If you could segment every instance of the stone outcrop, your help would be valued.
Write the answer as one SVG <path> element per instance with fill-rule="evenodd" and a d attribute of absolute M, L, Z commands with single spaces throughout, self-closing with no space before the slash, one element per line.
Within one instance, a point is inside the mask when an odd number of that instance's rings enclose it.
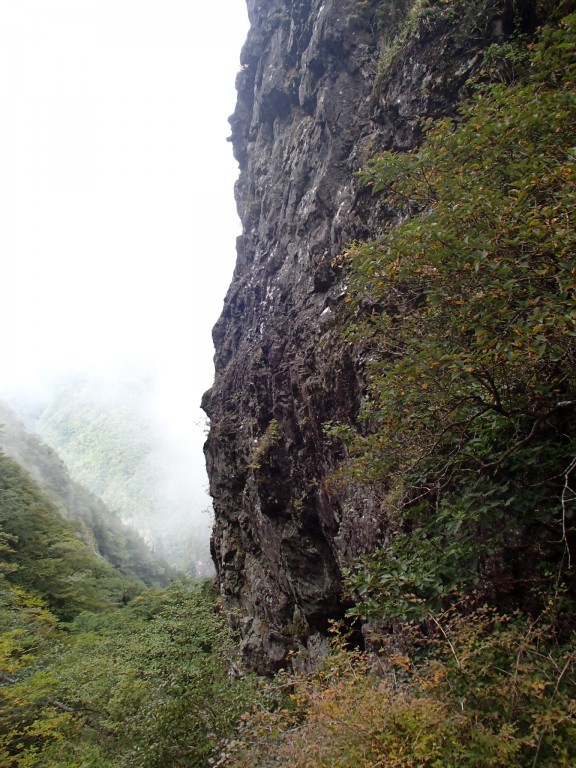
<path fill-rule="evenodd" d="M 353 175 L 378 148 L 409 150 L 419 141 L 421 117 L 452 114 L 487 44 L 506 32 L 511 20 L 495 3 L 486 3 L 476 23 L 474 36 L 442 19 L 432 23 L 419 22 L 390 62 L 386 73 L 378 72 L 388 39 L 383 28 L 382 2 L 350 0 L 248 0 L 251 28 L 241 56 L 237 107 L 231 119 L 233 149 L 241 170 L 235 193 L 244 231 L 237 242 L 237 264 L 222 314 L 214 330 L 216 377 L 202 404 L 212 423 L 205 450 L 215 512 L 212 546 L 221 593 L 242 636 L 245 660 L 260 672 L 271 672 L 282 664 L 290 647 L 316 654 L 329 621 L 344 615 L 340 574 L 359 554 L 376 546 L 384 533 L 377 494 L 336 488 L 329 479 L 339 461 L 338 446 L 323 432 L 325 422 L 354 420 L 362 398 L 362 354 L 342 341 L 340 314 L 346 289 L 337 258 L 352 240 L 376 235 L 390 211 L 355 183 Z"/>

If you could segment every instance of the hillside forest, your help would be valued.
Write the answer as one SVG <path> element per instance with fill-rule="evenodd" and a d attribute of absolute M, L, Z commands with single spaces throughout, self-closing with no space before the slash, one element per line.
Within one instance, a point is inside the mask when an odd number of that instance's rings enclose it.
<path fill-rule="evenodd" d="M 54 450 L 64 462 L 72 479 L 96 496 L 126 524 L 138 532 L 156 553 L 184 574 L 191 576 L 210 576 L 213 572 L 209 549 L 211 519 L 210 500 L 205 489 L 206 479 L 201 456 L 202 428 L 192 422 L 188 412 L 171 418 L 179 424 L 161 422 L 163 404 L 158 392 L 160 384 L 157 374 L 145 365 L 133 365 L 115 372 L 114 376 L 87 372 L 64 374 L 45 384 L 39 394 L 11 398 L 10 403 L 23 423 L 19 432 L 9 428 L 6 419 L 0 412 L 0 420 L 5 423 L 3 447 L 12 457 L 23 458 L 20 434 L 23 428 L 35 434 L 44 445 Z M 24 465 L 33 473 L 38 470 L 33 459 Z M 180 421 L 188 429 L 184 438 L 180 434 Z M 44 482 L 56 487 L 58 483 L 44 477 Z"/>
<path fill-rule="evenodd" d="M 355 180 L 402 212 L 377 239 L 353 244 L 340 258 L 349 282 L 342 317 L 342 343 L 370 349 L 365 405 L 356 423 L 326 423 L 326 438 L 341 443 L 343 458 L 333 484 L 384 484 L 391 536 L 347 573 L 345 588 L 351 607 L 346 621 L 331 625 L 330 651 L 311 668 L 293 657 L 273 679 L 256 678 L 240 664 L 225 613 L 211 585 L 198 579 L 168 581 L 164 565 L 108 521 L 99 532 L 91 521 L 100 502 L 75 490 L 85 511 L 76 514 L 46 486 L 47 476 L 23 468 L 32 444 L 15 458 L 0 456 L 0 764 L 9 768 L 166 768 L 171 767 L 288 768 L 573 768 L 576 764 L 575 458 L 576 282 L 574 235 L 576 140 L 576 18 L 561 7 L 534 36 L 521 35 L 488 48 L 482 70 L 456 119 L 427 120 L 420 148 L 405 154 L 385 153 L 371 159 Z M 370 627 L 374 642 L 363 648 L 355 631 L 360 620 Z M 46 423 L 68 423 L 62 405 Z M 293 623 L 294 650 L 305 628 Z"/>

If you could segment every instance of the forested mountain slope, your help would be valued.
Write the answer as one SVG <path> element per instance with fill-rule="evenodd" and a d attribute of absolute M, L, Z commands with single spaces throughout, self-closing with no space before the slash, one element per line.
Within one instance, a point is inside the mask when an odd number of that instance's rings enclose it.
<path fill-rule="evenodd" d="M 32 480 L 50 500 L 51 507 L 55 507 L 60 515 L 74 526 L 87 547 L 125 575 L 144 581 L 148 585 L 161 585 L 167 583 L 171 572 L 167 564 L 154 554 L 135 530 L 125 525 L 100 499 L 78 483 L 72 480 L 65 465 L 56 452 L 35 436 L 26 431 L 22 423 L 6 405 L 0 403 L 0 448 L 29 473 Z"/>
<path fill-rule="evenodd" d="M 210 513 L 205 511 L 210 501 L 205 491 L 205 475 L 199 459 L 195 461 L 191 446 L 199 442 L 188 414 L 182 414 L 181 421 L 189 426 L 191 435 L 174 437 L 174 425 L 163 424 L 156 399 L 158 383 L 150 372 L 137 370 L 120 371 L 115 377 L 80 375 L 66 377 L 47 389 L 39 405 L 33 403 L 20 409 L 30 429 L 36 433 L 62 457 L 74 479 L 104 501 L 112 511 L 141 534 L 153 548 L 173 566 L 190 575 L 208 576 L 213 573 L 209 550 Z"/>
<path fill-rule="evenodd" d="M 83 610 L 102 609 L 108 605 L 118 605 L 144 588 L 142 581 L 124 575 L 95 551 L 82 523 L 64 520 L 56 506 L 23 469 L 7 456 L 0 454 L 0 521 L 9 581 L 45 598 L 53 611 L 62 618 L 70 619 Z"/>
<path fill-rule="evenodd" d="M 0 451 L 0 765 L 6 768 L 75 768 L 91 766 L 102 768 L 162 768 L 167 765 L 206 765 L 222 737 L 229 736 L 257 690 L 251 678 L 230 679 L 232 640 L 210 584 L 182 582 L 161 590 L 171 574 L 137 535 L 121 524 L 102 502 L 71 480 L 56 453 L 25 432 L 13 413 L 2 406 L 3 431 L 1 441 L 34 474 L 38 482 L 12 458 Z"/>

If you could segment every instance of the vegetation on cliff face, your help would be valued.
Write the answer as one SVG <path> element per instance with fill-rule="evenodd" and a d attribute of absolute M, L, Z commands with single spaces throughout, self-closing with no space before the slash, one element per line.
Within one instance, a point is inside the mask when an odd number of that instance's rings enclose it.
<path fill-rule="evenodd" d="M 354 318 L 347 339 L 368 346 L 367 387 L 358 427 L 327 428 L 347 441 L 349 461 L 344 470 L 358 482 L 384 482 L 383 508 L 388 518 L 388 537 L 382 548 L 366 557 L 348 579 L 362 617 L 416 618 L 437 607 L 464 588 L 481 587 L 495 599 L 536 600 L 535 594 L 573 577 L 574 549 L 576 363 L 575 134 L 576 17 L 571 16 L 557 28 L 548 28 L 533 50 L 527 76 L 515 83 L 484 86 L 460 110 L 459 119 L 426 123 L 427 137 L 419 151 L 401 155 L 386 153 L 372 160 L 360 179 L 400 209 L 402 221 L 375 241 L 357 244 L 350 250 L 349 299 Z"/>
<path fill-rule="evenodd" d="M 388 286 L 353 284 L 343 253 L 355 240 L 374 252 L 376 266 L 384 245 L 365 242 L 389 232 L 408 243 L 408 231 L 393 226 L 398 212 L 414 230 L 439 217 L 442 200 L 432 200 L 433 194 L 446 195 L 459 174 L 465 178 L 462 194 L 475 195 L 485 182 L 473 180 L 475 172 L 486 176 L 487 192 L 479 195 L 479 214 L 487 221 L 491 194 L 499 206 L 504 192 L 477 158 L 507 169 L 507 142 L 517 140 L 512 128 L 496 139 L 492 156 L 484 154 L 483 131 L 501 131 L 493 116 L 477 113 L 492 122 L 477 135 L 458 105 L 475 90 L 471 78 L 492 79 L 522 100 L 521 87 L 540 88 L 520 79 L 530 72 L 528 40 L 538 22 L 559 12 L 560 3 L 531 0 L 366 0 L 275 0 L 250 3 L 252 28 L 244 48 L 231 138 L 241 169 L 236 194 L 243 225 L 234 277 L 215 331 L 216 377 L 203 402 L 211 420 L 206 452 L 215 512 L 213 551 L 224 604 L 237 611 L 247 661 L 264 674 L 273 671 L 298 641 L 314 655 L 329 618 L 340 618 L 351 604 L 342 594 L 342 574 L 363 554 L 402 538 L 427 522 L 427 509 L 416 510 L 416 492 L 407 501 L 394 461 L 409 463 L 402 440 L 418 442 L 417 421 L 426 411 L 426 392 L 438 400 L 440 395 L 423 382 L 420 411 L 398 394 L 399 403 L 378 396 L 377 375 L 386 387 L 387 344 L 402 346 L 424 321 L 437 323 L 428 336 L 442 331 L 429 306 L 417 305 L 410 320 L 410 300 L 421 301 L 425 275 L 404 280 L 406 291 L 391 330 L 384 329 Z M 414 153 L 425 135 L 424 117 L 450 117 L 444 133 L 461 124 L 453 142 L 473 139 L 476 158 L 460 149 L 450 168 L 451 147 L 438 169 L 446 177 L 429 195 L 422 177 L 410 203 L 400 201 L 382 188 L 377 194 L 355 182 L 352 175 L 383 149 L 409 154 L 386 157 L 386 168 L 365 169 L 375 187 L 392 183 L 393 169 L 409 176 L 421 157 Z M 416 598 L 437 606 L 467 570 L 475 552 L 462 552 L 473 524 L 465 523 L 450 561 L 431 558 L 432 550 L 447 538 L 443 535 L 414 552 L 406 570 L 417 583 Z M 373 443 L 372 468 L 357 463 L 359 482 L 343 486 L 329 481 L 345 450 L 323 427 L 340 422 L 359 435 L 358 456 Z M 557 533 L 527 519 L 526 542 L 516 541 L 510 530 L 501 572 L 505 582 L 511 566 L 514 584 L 522 583 L 515 552 L 542 534 L 551 540 Z M 374 310 L 374 327 L 359 328 L 350 345 L 342 340 L 343 304 L 347 297 L 360 325 Z M 443 216 L 454 238 L 462 233 L 446 218 L 462 216 L 461 230 L 469 226 L 470 202 L 456 200 L 457 207 Z M 509 424 L 510 442 L 523 439 L 531 430 L 529 411 L 522 426 L 516 413 Z M 269 424 L 277 423 L 281 439 L 261 456 L 256 455 Z M 386 407 L 399 429 L 389 428 L 389 446 L 376 444 Z M 420 613 L 418 602 L 393 600 L 390 609 L 400 615 Z M 374 405 L 361 424 L 355 423 L 369 384 Z M 309 630 L 296 638 L 287 630 L 296 615 L 302 617 Z M 424 231 L 422 248 L 435 247 L 431 260 L 440 261 L 439 243 Z M 522 177 L 522 158 L 512 156 L 510 173 Z M 561 456 L 540 473 L 568 468 Z M 491 412 L 477 421 L 487 430 L 498 414 Z M 433 441 L 432 424 L 421 423 L 421 434 Z M 502 416 L 500 455 L 508 449 Z M 453 524 L 445 493 L 445 529 Z M 503 473 L 520 456 L 521 450 L 500 466 Z M 429 478 L 424 474 L 405 481 L 425 485 Z M 519 515 L 524 502 L 518 494 L 513 515 Z M 502 497 L 484 500 L 501 509 Z M 490 568 L 497 566 L 500 552 L 490 556 Z M 491 491 L 494 484 L 489 478 L 479 492 Z M 526 449 L 542 445 L 542 432 Z M 551 103 L 529 117 L 548 114 Z M 467 417 L 466 402 L 454 419 Z M 403 319 L 417 327 L 399 330 Z M 520 469 L 511 482 L 523 485 Z M 483 532 L 485 549 L 490 549 L 489 534 Z M 479 279 L 472 266 L 469 283 Z M 382 607 L 375 589 L 376 612 Z"/>

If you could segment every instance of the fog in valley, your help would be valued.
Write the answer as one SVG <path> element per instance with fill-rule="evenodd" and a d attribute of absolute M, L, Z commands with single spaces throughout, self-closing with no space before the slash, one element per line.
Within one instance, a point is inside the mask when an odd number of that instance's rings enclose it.
<path fill-rule="evenodd" d="M 232 272 L 239 226 L 232 196 L 237 167 L 226 139 L 235 100 L 234 82 L 247 25 L 244 0 L 221 0 L 209 4 L 183 0 L 7 0 L 0 5 L 2 137 L 0 155 L 0 328 L 2 351 L 0 396 L 43 441 L 57 450 L 73 477 L 99 496 L 170 561 L 185 570 L 188 557 L 203 574 L 211 569 L 207 552 L 211 520 L 202 448 L 207 424 L 198 403 L 213 378 L 211 329 L 218 316 Z"/>

